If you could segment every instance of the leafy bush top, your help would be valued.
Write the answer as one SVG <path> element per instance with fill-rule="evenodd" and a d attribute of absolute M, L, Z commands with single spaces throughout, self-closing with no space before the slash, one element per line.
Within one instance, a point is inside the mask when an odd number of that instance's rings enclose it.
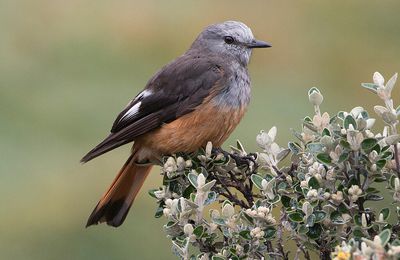
<path fill-rule="evenodd" d="M 400 108 L 394 108 L 391 93 L 397 78 L 397 73 L 385 84 L 381 74 L 375 73 L 373 79 L 374 83 L 362 83 L 363 87 L 378 95 L 383 101 L 385 106 L 374 106 L 375 113 L 386 125 L 383 130 L 377 133 L 372 130 L 375 121 L 363 107 L 355 107 L 350 112 L 341 111 L 332 115 L 319 109 L 324 97 L 317 88 L 311 88 L 308 93 L 309 101 L 314 107 L 315 115 L 304 117 L 300 131 L 292 130 L 296 140 L 288 143 L 288 147 L 282 147 L 275 142 L 277 130 L 274 126 L 268 132 L 262 131 L 258 134 L 256 140 L 262 151 L 255 153 L 248 153 L 239 141 L 230 154 L 218 149 L 213 149 L 210 142 L 204 150 L 191 154 L 179 154 L 164 158 L 163 173 L 163 187 L 149 191 L 157 201 L 156 217 L 164 216 L 168 222 L 165 226 L 165 231 L 172 242 L 173 252 L 182 259 L 260 259 L 264 258 L 279 259 L 299 259 L 300 255 L 309 260 L 316 251 L 321 259 L 368 259 L 372 257 L 383 259 L 400 257 L 400 207 L 400 166 L 397 145 L 400 139 L 397 129 Z M 291 243 L 294 253 L 287 250 Z"/>

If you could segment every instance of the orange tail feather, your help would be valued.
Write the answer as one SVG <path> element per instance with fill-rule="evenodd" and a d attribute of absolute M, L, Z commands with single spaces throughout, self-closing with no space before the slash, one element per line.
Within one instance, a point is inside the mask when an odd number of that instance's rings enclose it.
<path fill-rule="evenodd" d="M 141 166 L 135 163 L 132 154 L 124 165 L 108 190 L 102 197 L 89 217 L 87 223 L 86 227 L 100 223 L 106 222 L 110 226 L 118 227 L 123 223 L 132 204 L 150 171 L 152 167 L 151 165 Z"/>

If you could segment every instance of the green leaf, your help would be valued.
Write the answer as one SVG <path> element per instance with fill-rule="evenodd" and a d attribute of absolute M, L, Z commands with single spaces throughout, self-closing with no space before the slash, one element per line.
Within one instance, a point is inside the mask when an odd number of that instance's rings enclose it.
<path fill-rule="evenodd" d="M 182 195 L 185 198 L 189 199 L 191 194 L 196 191 L 195 187 L 191 185 L 189 186 L 187 186 L 187 187 L 184 191 Z"/>
<path fill-rule="evenodd" d="M 393 189 L 395 188 L 395 180 L 397 177 L 397 175 L 393 174 L 390 176 L 389 182 L 389 186 Z"/>
<path fill-rule="evenodd" d="M 371 187 L 368 187 L 365 192 L 368 193 L 379 193 L 380 191 L 375 188 Z"/>
<path fill-rule="evenodd" d="M 219 256 L 212 256 L 212 260 L 226 260 L 226 258 Z"/>
<path fill-rule="evenodd" d="M 204 205 L 208 205 L 214 202 L 215 200 L 216 202 L 217 197 L 217 193 L 213 191 L 212 191 L 208 193 L 208 196 L 204 204 Z"/>
<path fill-rule="evenodd" d="M 262 190 L 263 188 L 262 189 L 262 184 L 261 184 L 263 179 L 264 178 L 257 174 L 252 174 L 251 177 L 251 179 L 254 184 L 258 189 Z"/>
<path fill-rule="evenodd" d="M 375 194 L 367 194 L 365 198 L 365 200 L 375 201 L 379 201 L 384 199 L 383 197 Z"/>
<path fill-rule="evenodd" d="M 353 219 L 355 224 L 358 226 L 362 226 L 361 217 L 361 216 L 359 213 L 358 215 L 354 215 Z"/>
<path fill-rule="evenodd" d="M 357 228 L 354 228 L 353 234 L 355 237 L 361 239 L 359 238 L 364 237 L 364 233 L 362 231 L 359 227 L 355 227 Z"/>
<path fill-rule="evenodd" d="M 286 208 L 290 208 L 291 206 L 290 204 L 291 198 L 287 196 L 283 195 L 282 195 L 281 199 L 282 205 Z"/>
<path fill-rule="evenodd" d="M 330 131 L 326 128 L 324 128 L 322 132 L 322 136 L 331 136 Z"/>
<path fill-rule="evenodd" d="M 380 211 L 380 215 L 381 214 L 383 215 L 383 219 L 386 220 L 389 218 L 390 214 L 390 209 L 388 208 L 384 208 Z"/>
<path fill-rule="evenodd" d="M 313 87 L 309 89 L 308 94 L 309 95 L 310 95 L 315 92 L 320 93 L 321 93 L 318 88 L 314 87 Z"/>
<path fill-rule="evenodd" d="M 159 207 L 157 207 L 155 214 L 155 218 L 161 218 L 159 217 L 163 216 L 163 209 L 164 209 L 161 205 L 161 203 Z"/>
<path fill-rule="evenodd" d="M 337 113 L 337 117 L 343 120 L 345 119 L 345 112 L 344 111 L 340 111 Z"/>
<path fill-rule="evenodd" d="M 362 149 L 367 151 L 373 148 L 378 142 L 375 138 L 366 138 L 368 139 L 364 139 L 361 143 L 361 145 Z"/>
<path fill-rule="evenodd" d="M 301 149 L 300 145 L 294 142 L 289 142 L 288 145 L 288 147 L 293 154 L 298 155 L 296 154 L 300 153 Z"/>
<path fill-rule="evenodd" d="M 160 189 L 152 189 L 148 191 L 148 194 L 152 197 L 157 199 L 157 197 L 155 195 L 155 191 L 158 191 Z"/>
<path fill-rule="evenodd" d="M 391 151 L 386 151 L 382 153 L 381 158 L 384 159 L 388 159 L 392 158 L 392 154 L 393 155 Z"/>
<path fill-rule="evenodd" d="M 267 239 L 270 239 L 274 237 L 276 232 L 276 229 L 273 227 L 266 227 L 268 228 L 264 229 L 264 233 L 265 233 L 264 237 Z"/>
<path fill-rule="evenodd" d="M 400 240 L 398 239 L 396 239 L 392 241 L 391 244 L 393 246 L 400 246 Z"/>
<path fill-rule="evenodd" d="M 376 84 L 372 83 L 361 83 L 361 86 L 376 94 L 377 92 L 377 90 L 378 86 Z"/>
<path fill-rule="evenodd" d="M 188 175 L 188 179 L 193 186 L 193 187 L 197 188 L 198 182 L 197 184 L 197 179 L 198 175 L 192 172 L 191 171 Z"/>
<path fill-rule="evenodd" d="M 343 152 L 339 157 L 338 163 L 344 162 L 344 161 L 348 160 L 349 156 L 349 153 L 345 152 Z"/>
<path fill-rule="evenodd" d="M 341 140 L 340 143 L 341 146 L 346 149 L 350 149 L 350 145 L 347 141 L 343 140 Z"/>
<path fill-rule="evenodd" d="M 322 226 L 321 228 L 320 224 L 316 224 L 312 227 L 310 227 L 308 232 L 307 235 L 310 239 L 315 240 L 320 238 L 322 233 Z"/>
<path fill-rule="evenodd" d="M 212 220 L 215 224 L 220 225 L 225 225 L 225 220 L 222 218 L 213 218 Z"/>
<path fill-rule="evenodd" d="M 343 218 L 341 213 L 337 211 L 335 211 L 331 213 L 330 218 L 333 224 L 345 224 L 345 222 Z"/>
<path fill-rule="evenodd" d="M 291 150 L 289 149 L 284 149 L 276 155 L 276 160 L 279 162 L 286 158 L 288 154 L 289 154 Z"/>
<path fill-rule="evenodd" d="M 254 219 L 246 213 L 244 212 L 243 211 L 241 215 L 242 219 L 243 219 L 249 223 L 252 224 L 254 224 Z"/>
<path fill-rule="evenodd" d="M 391 231 L 390 229 L 386 229 L 382 231 L 379 235 L 379 236 L 381 240 L 381 244 L 383 247 L 389 242 L 391 235 Z"/>
<path fill-rule="evenodd" d="M 302 222 L 303 220 L 303 216 L 302 214 L 298 212 L 293 212 L 295 213 L 290 213 L 288 216 L 291 221 L 296 222 Z"/>
<path fill-rule="evenodd" d="M 324 147 L 324 145 L 320 143 L 309 143 L 307 146 L 307 150 L 311 153 L 316 154 L 322 152 L 322 151 Z"/>
<path fill-rule="evenodd" d="M 317 223 L 323 221 L 327 215 L 328 214 L 324 211 L 316 211 L 312 214 L 314 214 L 316 218 L 315 219 L 315 223 Z"/>
<path fill-rule="evenodd" d="M 305 225 L 300 225 L 298 229 L 298 233 L 301 234 L 305 234 L 309 232 L 309 228 Z"/>
<path fill-rule="evenodd" d="M 233 206 L 233 203 L 232 202 L 228 200 L 224 200 L 224 202 L 222 204 L 222 208 L 227 204 L 231 204 L 229 205 Z"/>
<path fill-rule="evenodd" d="M 314 214 L 312 214 L 307 218 L 306 222 L 306 226 L 309 227 L 313 227 L 315 223 L 316 217 Z"/>
<path fill-rule="evenodd" d="M 240 237 L 241 237 L 246 240 L 251 240 L 252 238 L 250 234 L 250 231 L 248 230 L 244 230 L 239 232 Z"/>
<path fill-rule="evenodd" d="M 238 148 L 241 152 L 245 152 L 244 146 L 242 144 L 238 139 L 237 141 L 237 150 Z"/>
<path fill-rule="evenodd" d="M 211 181 L 206 183 L 200 188 L 205 192 L 206 192 L 210 191 L 213 186 L 215 185 L 216 181 L 217 180 L 213 180 Z"/>
<path fill-rule="evenodd" d="M 331 163 L 331 159 L 329 155 L 330 154 L 323 153 L 319 153 L 317 156 L 317 160 L 324 164 L 329 164 Z"/>
<path fill-rule="evenodd" d="M 309 186 L 311 190 L 311 188 L 314 189 L 319 189 L 320 187 L 320 185 L 318 181 L 315 177 L 311 177 L 308 182 L 308 188 Z"/>
<path fill-rule="evenodd" d="M 382 160 L 378 160 L 376 164 L 377 165 L 379 169 L 381 169 L 385 166 L 386 162 L 386 160 L 382 159 L 384 160 L 380 159 Z"/>
<path fill-rule="evenodd" d="M 201 226 L 196 227 L 193 231 L 193 233 L 197 238 L 201 238 L 202 234 L 203 236 L 204 231 L 204 227 L 200 225 Z"/>
<path fill-rule="evenodd" d="M 349 126 L 350 124 L 353 125 L 354 129 L 357 129 L 357 125 L 356 121 L 351 115 L 347 115 L 345 119 L 344 118 L 343 126 L 345 129 L 349 129 Z"/>

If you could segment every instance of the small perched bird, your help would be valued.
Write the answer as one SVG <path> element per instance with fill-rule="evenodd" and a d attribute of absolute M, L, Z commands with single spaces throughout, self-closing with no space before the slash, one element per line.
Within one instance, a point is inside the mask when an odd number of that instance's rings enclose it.
<path fill-rule="evenodd" d="M 238 124 L 246 110 L 250 100 L 250 80 L 247 68 L 253 48 L 272 47 L 268 43 L 254 39 L 251 29 L 241 22 L 232 21 L 207 26 L 199 35 L 188 50 L 184 54 L 165 66 L 150 79 L 143 91 L 136 96 L 117 117 L 108 136 L 81 159 L 83 163 L 125 144 L 134 142 L 130 156 L 108 189 L 100 200 L 87 221 L 87 226 L 105 222 L 109 225 L 117 227 L 122 224 L 133 202 L 151 169 L 153 164 L 160 162 L 161 157 L 179 152 L 194 152 L 211 141 L 214 147 L 220 147 Z"/>

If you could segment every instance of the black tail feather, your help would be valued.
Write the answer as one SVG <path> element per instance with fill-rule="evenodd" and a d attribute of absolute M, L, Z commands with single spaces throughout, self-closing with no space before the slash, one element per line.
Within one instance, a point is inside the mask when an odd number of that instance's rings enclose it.
<path fill-rule="evenodd" d="M 121 140 L 114 140 L 113 136 L 114 137 L 111 133 L 108 137 L 90 151 L 80 160 L 81 163 L 85 163 L 107 152 L 125 144 L 130 142 L 131 141 Z"/>

